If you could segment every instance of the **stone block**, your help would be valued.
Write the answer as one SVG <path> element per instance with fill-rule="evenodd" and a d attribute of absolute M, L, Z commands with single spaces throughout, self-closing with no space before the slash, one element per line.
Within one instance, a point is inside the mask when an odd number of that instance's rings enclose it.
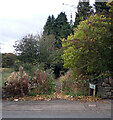
<path fill-rule="evenodd" d="M 107 97 L 108 96 L 111 96 L 111 92 L 106 92 Z"/>
<path fill-rule="evenodd" d="M 110 87 L 110 84 L 106 84 L 104 81 L 102 84 L 103 87 Z"/>
<path fill-rule="evenodd" d="M 109 82 L 112 87 L 113 87 L 113 80 L 110 76 L 109 78 Z"/>
<path fill-rule="evenodd" d="M 107 85 L 109 83 L 109 79 L 107 78 L 105 78 L 104 81 Z"/>
<path fill-rule="evenodd" d="M 101 98 L 105 99 L 109 97 L 108 96 L 104 94 L 101 94 Z"/>
<path fill-rule="evenodd" d="M 111 91 L 112 87 L 104 87 L 104 91 Z"/>

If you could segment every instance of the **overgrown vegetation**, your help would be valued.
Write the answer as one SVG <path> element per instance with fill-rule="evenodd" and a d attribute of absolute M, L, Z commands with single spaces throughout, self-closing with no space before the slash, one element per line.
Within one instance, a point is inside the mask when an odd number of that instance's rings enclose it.
<path fill-rule="evenodd" d="M 76 77 L 83 76 L 87 76 L 88 79 L 91 79 L 91 77 L 96 77 L 103 72 L 107 71 L 111 71 L 110 68 L 111 64 L 112 66 L 111 52 L 112 47 L 113 47 L 111 43 L 112 43 L 112 35 L 110 29 L 111 23 L 112 22 L 108 20 L 110 19 L 103 16 L 105 15 L 97 16 L 99 15 L 95 15 L 93 16 L 89 16 L 91 17 L 86 20 L 81 22 L 77 29 L 75 29 L 74 34 L 75 35 L 69 35 L 67 39 L 63 39 L 62 45 L 64 49 L 64 53 L 62 56 L 62 57 L 64 60 L 64 65 L 66 68 L 70 68 L 74 69 L 76 76 Z"/>
<path fill-rule="evenodd" d="M 18 96 L 22 96 L 26 95 L 29 91 L 29 77 L 25 71 L 23 71 L 23 67 L 20 67 L 19 70 L 19 72 L 12 72 L 8 78 L 6 83 L 5 84 L 3 91 L 3 97 L 11 97 Z"/>
<path fill-rule="evenodd" d="M 55 92 L 55 82 L 53 76 L 49 74 L 49 72 L 44 71 L 37 69 L 34 73 L 33 77 L 31 77 L 31 80 L 28 74 L 24 71 L 23 72 L 23 68 L 22 65 L 19 69 L 19 72 L 12 72 L 5 82 L 5 86 L 2 88 L 4 88 L 3 91 L 3 97 L 12 97 L 17 96 L 17 97 L 21 96 L 30 95 L 36 95 L 49 94 L 53 94 L 51 93 Z"/>
<path fill-rule="evenodd" d="M 38 68 L 34 74 L 33 80 L 33 84 L 35 89 L 32 90 L 30 94 L 34 92 L 34 93 L 39 94 L 50 94 L 54 92 L 55 92 L 55 83 L 54 79 L 50 74 L 45 71 L 40 71 Z"/>
<path fill-rule="evenodd" d="M 46 94 L 46 95 L 55 93 L 55 79 L 59 77 L 59 79 L 62 85 L 63 94 L 68 94 L 73 96 L 88 95 L 88 87 L 89 81 L 94 80 L 93 83 L 96 83 L 100 77 L 102 78 L 111 76 L 113 78 L 113 47 L 112 43 L 113 21 L 112 16 L 113 18 L 113 2 L 103 3 L 95 3 L 96 13 L 92 10 L 88 0 L 78 3 L 76 16 L 75 21 L 73 26 L 68 22 L 66 14 L 62 12 L 55 19 L 53 15 L 48 17 L 46 24 L 45 22 L 44 30 L 42 35 L 34 35 L 30 34 L 25 36 L 21 39 L 15 42 L 14 46 L 16 55 L 9 53 L 3 54 L 2 67 L 4 68 L 2 73 L 3 81 L 6 81 L 5 92 L 10 96 L 22 96 L 27 95 L 34 96 Z M 19 71 L 19 66 L 23 66 L 25 72 Z M 30 89 L 28 88 L 30 84 Z"/>
<path fill-rule="evenodd" d="M 76 79 L 73 74 L 73 71 L 69 70 L 71 71 L 69 71 L 64 75 L 62 75 L 59 79 L 60 83 L 61 81 L 62 89 L 65 93 L 66 94 L 68 94 L 72 96 L 77 96 L 86 95 L 90 94 L 87 92 L 89 91 L 88 82 L 87 82 L 84 80 L 76 80 Z"/>

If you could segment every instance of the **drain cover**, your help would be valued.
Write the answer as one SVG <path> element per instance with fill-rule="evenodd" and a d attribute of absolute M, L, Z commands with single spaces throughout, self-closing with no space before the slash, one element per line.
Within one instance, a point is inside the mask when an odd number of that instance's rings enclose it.
<path fill-rule="evenodd" d="M 94 104 L 90 104 L 87 106 L 92 107 L 96 107 L 96 105 Z"/>

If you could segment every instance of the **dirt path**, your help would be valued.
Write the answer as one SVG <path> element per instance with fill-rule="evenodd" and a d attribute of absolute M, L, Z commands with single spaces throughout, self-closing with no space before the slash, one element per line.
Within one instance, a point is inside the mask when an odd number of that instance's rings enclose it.
<path fill-rule="evenodd" d="M 56 90 L 59 94 L 61 91 L 61 84 L 57 78 L 55 81 L 56 86 Z"/>

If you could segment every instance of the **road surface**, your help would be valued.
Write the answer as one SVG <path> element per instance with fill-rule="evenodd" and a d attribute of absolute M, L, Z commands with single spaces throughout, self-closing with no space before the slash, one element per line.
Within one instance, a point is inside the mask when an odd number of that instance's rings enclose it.
<path fill-rule="evenodd" d="M 16 102 L 12 101 L 3 101 L 2 104 L 2 117 L 5 118 L 111 118 L 111 102 L 110 100 L 104 103 L 96 102 L 82 102 L 78 101 L 60 100 L 55 100 L 51 101 L 20 101 Z"/>

